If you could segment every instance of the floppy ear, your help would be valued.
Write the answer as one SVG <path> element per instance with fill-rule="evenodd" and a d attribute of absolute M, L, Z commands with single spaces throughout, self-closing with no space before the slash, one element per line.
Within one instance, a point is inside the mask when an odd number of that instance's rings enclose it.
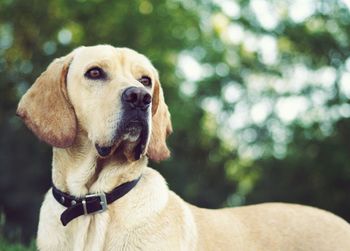
<path fill-rule="evenodd" d="M 170 114 L 164 100 L 163 92 L 158 79 L 155 82 L 152 101 L 152 132 L 150 142 L 148 146 L 147 153 L 150 159 L 158 162 L 167 158 L 170 156 L 170 152 L 166 144 L 166 137 L 172 133 L 172 127 L 170 118 Z"/>
<path fill-rule="evenodd" d="M 68 100 L 66 85 L 66 78 L 68 71 L 69 65 L 72 59 L 72 53 L 66 56 L 55 60 L 48 66 L 47 70 L 40 75 L 35 82 L 20 100 L 16 114 L 23 119 L 28 128 L 31 129 L 38 138 L 55 147 L 67 147 L 72 145 L 75 139 L 77 128 L 77 124 L 74 111 Z"/>

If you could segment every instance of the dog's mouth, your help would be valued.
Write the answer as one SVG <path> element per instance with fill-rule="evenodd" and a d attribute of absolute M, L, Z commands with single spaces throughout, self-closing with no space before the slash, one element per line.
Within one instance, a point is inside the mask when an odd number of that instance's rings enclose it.
<path fill-rule="evenodd" d="M 122 123 L 118 128 L 112 144 L 107 146 L 102 146 L 98 144 L 95 144 L 95 147 L 99 156 L 102 158 L 106 158 L 112 155 L 116 155 L 120 157 L 126 158 L 127 161 L 134 161 L 140 159 L 144 153 L 148 138 L 149 131 L 148 127 L 148 123 L 141 120 L 133 120 L 126 123 Z"/>

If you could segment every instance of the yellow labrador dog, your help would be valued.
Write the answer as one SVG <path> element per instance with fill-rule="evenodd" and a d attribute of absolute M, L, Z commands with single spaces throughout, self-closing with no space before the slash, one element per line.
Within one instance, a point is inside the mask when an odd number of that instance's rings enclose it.
<path fill-rule="evenodd" d="M 148 157 L 158 162 L 170 155 L 164 139 L 172 130 L 169 112 L 165 103 L 157 72 L 146 57 L 130 49 L 112 47 L 107 44 L 89 47 L 79 47 L 66 56 L 53 61 L 22 98 L 19 104 L 17 113 L 31 130 L 42 140 L 53 146 L 52 176 L 53 186 L 46 195 L 41 209 L 37 240 L 38 250 L 80 250 L 88 251 L 111 250 L 176 250 L 289 251 L 350 251 L 350 227 L 348 223 L 333 214 L 306 206 L 272 203 L 228 209 L 214 210 L 203 209 L 190 205 L 169 190 L 163 177 L 156 171 L 146 166 Z"/>

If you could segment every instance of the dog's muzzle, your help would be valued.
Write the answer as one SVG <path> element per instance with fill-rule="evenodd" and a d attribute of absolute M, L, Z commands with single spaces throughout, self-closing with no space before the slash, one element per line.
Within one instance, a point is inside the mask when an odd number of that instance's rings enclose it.
<path fill-rule="evenodd" d="M 101 157 L 106 157 L 116 150 L 117 151 L 122 151 L 128 160 L 136 160 L 140 159 L 145 150 L 149 135 L 149 113 L 152 97 L 145 88 L 133 87 L 129 87 L 123 91 L 121 98 L 122 104 L 122 115 L 113 141 L 113 145 L 109 146 L 101 146 L 97 144 L 95 146 L 98 153 Z"/>

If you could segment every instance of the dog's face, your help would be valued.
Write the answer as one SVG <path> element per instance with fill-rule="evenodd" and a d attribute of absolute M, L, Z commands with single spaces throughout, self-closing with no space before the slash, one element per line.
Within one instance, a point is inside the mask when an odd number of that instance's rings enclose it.
<path fill-rule="evenodd" d="M 143 153 L 148 142 L 151 123 L 151 117 L 152 97 L 154 86 L 158 82 L 157 78 L 156 71 L 147 58 L 140 54 L 132 50 L 123 48 L 115 48 L 108 46 L 99 46 L 91 48 L 80 48 L 75 51 L 67 76 L 67 90 L 69 98 L 74 108 L 76 116 L 82 129 L 88 133 L 88 137 L 94 144 L 100 156 L 106 157 L 117 148 L 122 148 L 129 159 L 133 157 L 136 159 Z"/>
<path fill-rule="evenodd" d="M 148 153 L 149 157 L 157 161 L 167 158 L 169 153 L 165 143 L 165 138 L 171 131 L 171 126 L 169 113 L 163 97 L 157 71 L 146 57 L 130 49 L 124 48 L 117 48 L 106 45 L 101 45 L 90 47 L 80 47 L 65 57 L 55 60 L 39 78 L 22 98 L 18 107 L 17 114 L 22 117 L 29 128 L 41 139 L 54 146 L 63 148 L 74 145 L 77 133 L 85 133 L 96 149 L 96 153 L 101 157 L 107 157 L 115 152 L 122 153 L 129 161 L 139 159 L 142 154 Z"/>

